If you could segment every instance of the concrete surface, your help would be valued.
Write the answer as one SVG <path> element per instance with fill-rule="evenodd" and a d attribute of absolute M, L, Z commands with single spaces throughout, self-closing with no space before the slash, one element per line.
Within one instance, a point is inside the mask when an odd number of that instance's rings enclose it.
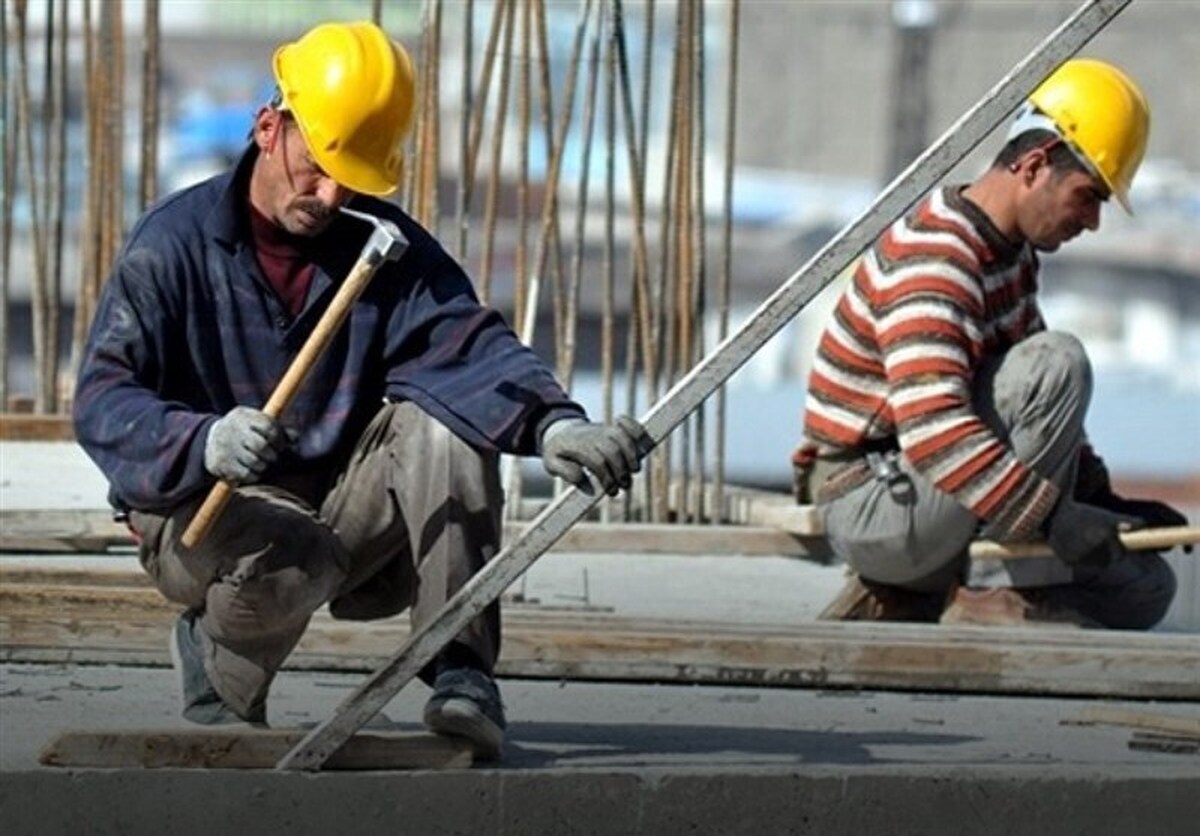
<path fill-rule="evenodd" d="M 55 734 L 68 729 L 153 729 L 178 727 L 174 674 L 168 669 L 70 666 L 0 665 L 0 827 L 12 834 L 277 832 L 525 834 L 828 833 L 1192 833 L 1200 807 L 1200 760 L 1194 755 L 1131 751 L 1129 728 L 1077 725 L 1089 701 L 903 694 L 504 680 L 502 688 L 511 723 L 503 761 L 448 772 L 280 774 L 269 771 L 162 770 L 70 770 L 39 767 L 36 754 Z M 286 672 L 275 685 L 268 711 L 272 726 L 308 728 L 329 716 L 361 678 L 347 675 Z M 428 689 L 414 683 L 402 691 L 374 724 L 381 729 L 415 730 Z M 1200 705 L 1115 703 L 1109 706 L 1200 720 Z"/>

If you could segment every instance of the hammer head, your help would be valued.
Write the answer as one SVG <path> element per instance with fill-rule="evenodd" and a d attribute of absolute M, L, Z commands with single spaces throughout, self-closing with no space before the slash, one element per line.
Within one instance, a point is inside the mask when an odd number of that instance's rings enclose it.
<path fill-rule="evenodd" d="M 363 212 L 341 207 L 340 212 L 371 224 L 373 228 L 372 234 L 364 246 L 362 253 L 362 257 L 373 263 L 398 260 L 407 247 L 408 242 L 395 224 L 388 220 Z"/>

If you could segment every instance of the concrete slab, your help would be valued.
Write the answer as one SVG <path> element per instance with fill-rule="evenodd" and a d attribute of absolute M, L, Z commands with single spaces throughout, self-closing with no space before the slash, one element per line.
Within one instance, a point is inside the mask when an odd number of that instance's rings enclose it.
<path fill-rule="evenodd" d="M 55 734 L 68 728 L 107 729 L 178 727 L 174 673 L 166 669 L 68 666 L 0 665 L 0 819 L 8 833 L 293 832 L 542 834 L 807 833 L 1053 833 L 1191 833 L 1200 785 L 1197 756 L 1130 750 L 1128 728 L 1079 725 L 1087 701 L 750 688 L 694 687 L 503 680 L 511 727 L 503 761 L 454 772 L 288 774 L 194 770 L 67 770 L 39 767 L 36 753 Z M 273 690 L 269 711 L 271 725 L 307 728 L 328 717 L 361 677 L 337 674 L 284 672 Z M 375 725 L 395 730 L 415 730 L 428 689 L 413 683 L 390 704 Z M 1200 720 L 1200 705 L 1130 703 L 1129 710 Z"/>

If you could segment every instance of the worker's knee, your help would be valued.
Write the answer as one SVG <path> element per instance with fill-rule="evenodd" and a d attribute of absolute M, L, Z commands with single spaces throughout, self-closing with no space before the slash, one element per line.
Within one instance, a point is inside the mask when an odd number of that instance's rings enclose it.
<path fill-rule="evenodd" d="M 1092 370 L 1085 348 L 1078 338 L 1068 333 L 1056 331 L 1045 331 L 1037 334 L 1019 343 L 1014 349 L 1025 372 L 1032 379 L 1037 381 L 1039 391 L 1052 398 L 1068 396 L 1088 400 L 1092 389 Z"/>
<path fill-rule="evenodd" d="M 305 623 L 312 613 L 330 598 L 346 576 L 348 558 L 337 536 L 309 509 L 296 502 L 282 500 L 267 489 L 243 492 L 220 528 L 215 528 L 205 547 L 222 555 L 220 568 L 211 581 L 205 600 L 213 638 L 263 636 L 286 633 Z"/>

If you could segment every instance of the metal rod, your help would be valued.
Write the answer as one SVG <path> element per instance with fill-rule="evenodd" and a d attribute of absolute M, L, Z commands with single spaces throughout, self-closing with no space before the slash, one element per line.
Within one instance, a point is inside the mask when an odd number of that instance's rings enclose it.
<path fill-rule="evenodd" d="M 47 334 L 49 365 L 48 373 L 51 378 L 54 395 L 53 411 L 61 411 L 69 393 L 60 392 L 60 365 L 59 346 L 62 329 L 62 272 L 67 185 L 68 143 L 66 119 L 69 65 L 68 60 L 68 46 L 70 38 L 69 2 L 63 0 L 59 5 L 58 43 L 54 77 L 54 105 L 51 177 L 48 189 L 50 204 L 49 296 L 52 302 Z"/>
<path fill-rule="evenodd" d="M 543 222 L 532 277 L 535 281 L 534 305 L 540 308 L 540 283 L 549 274 L 551 287 L 552 326 L 556 356 L 560 354 L 565 324 L 563 269 L 559 222 L 557 181 L 552 189 L 547 182 L 551 177 L 548 173 L 543 180 Z M 551 169 L 561 164 L 555 159 L 565 151 L 565 135 L 556 141 L 554 128 L 553 91 L 550 74 L 552 56 L 549 41 L 545 0 L 536 0 L 535 26 L 539 59 L 537 65 L 543 132 Z M 572 54 L 564 106 L 564 113 L 572 113 L 575 78 L 582 53 L 583 37 L 591 0 L 581 0 L 584 10 L 577 25 L 577 33 Z M 553 256 L 551 269 L 547 269 L 547 260 Z"/>
<path fill-rule="evenodd" d="M 481 258 L 480 281 L 480 295 L 487 302 L 490 298 L 490 287 L 497 221 L 497 203 L 502 174 L 501 166 L 503 157 L 504 139 L 511 74 L 511 61 L 513 32 L 515 27 L 514 14 L 516 0 L 504 0 L 505 10 L 500 88 L 492 131 L 491 167 L 484 209 L 484 244 Z"/>
<path fill-rule="evenodd" d="M 139 196 L 142 211 L 157 198 L 158 135 L 159 117 L 159 78 L 160 68 L 159 13 L 159 0 L 145 0 L 142 60 L 142 144 L 141 177 Z"/>
<path fill-rule="evenodd" d="M 458 233 L 457 256 L 460 261 L 466 263 L 471 189 L 467 173 L 472 168 L 471 125 L 473 102 L 472 71 L 473 67 L 474 0 L 465 0 L 463 9 L 462 56 L 462 68 L 461 85 L 462 89 L 459 143 L 459 166 L 460 174 L 457 185 L 455 221 Z"/>
<path fill-rule="evenodd" d="M 15 167 L 14 154 L 15 144 L 9 141 L 11 121 L 10 105 L 9 55 L 8 4 L 0 0 L 0 66 L 6 69 L 0 81 L 0 411 L 6 410 L 8 401 L 8 331 L 10 280 L 15 185 L 14 178 Z"/>
<path fill-rule="evenodd" d="M 1101 30 L 1131 0 L 1092 0 L 1084 4 L 1022 60 L 886 188 L 876 200 L 778 288 L 737 331 L 719 345 L 642 418 L 651 445 L 660 441 L 790 320 L 853 259 L 981 141 L 1052 70 Z M 370 719 L 448 643 L 503 592 L 600 499 L 574 487 L 550 503 L 515 540 L 466 583 L 424 627 L 344 701 L 331 717 L 316 727 L 279 761 L 277 769 L 317 769 Z"/>
<path fill-rule="evenodd" d="M 719 343 L 727 338 L 729 328 L 733 241 L 733 199 L 736 129 L 736 115 L 740 30 L 740 0 L 731 0 L 729 11 L 729 31 L 730 57 L 727 63 L 729 70 L 726 94 L 724 175 L 723 180 L 723 218 L 721 262 L 718 280 L 717 325 Z M 723 384 L 717 391 L 717 398 L 713 476 L 713 523 L 722 523 L 725 511 L 724 500 L 726 435 L 727 387 Z"/>
<path fill-rule="evenodd" d="M 471 109 L 464 109 L 464 120 L 469 118 L 471 123 L 469 146 L 466 153 L 466 164 L 460 178 L 462 193 L 464 227 L 460 231 L 459 258 L 465 262 L 469 254 L 469 224 L 476 172 L 483 128 L 491 86 L 492 75 L 497 54 L 497 45 L 509 0 L 498 0 L 494 7 L 479 88 L 478 101 L 472 100 Z M 486 302 L 487 294 L 481 291 L 481 296 Z M 464 86 L 469 89 L 469 80 Z"/>
<path fill-rule="evenodd" d="M 23 158 L 26 187 L 29 198 L 33 243 L 32 254 L 34 263 L 31 279 L 32 353 L 34 358 L 35 376 L 34 409 L 39 412 L 45 411 L 46 398 L 44 375 L 45 332 L 47 301 L 46 294 L 46 247 L 42 192 L 39 186 L 40 180 L 33 144 L 33 118 L 30 98 L 26 3 L 19 3 L 14 7 L 18 40 L 17 47 L 17 133 L 19 145 L 18 166 Z"/>
<path fill-rule="evenodd" d="M 707 269 L 707 217 L 705 188 L 707 135 L 705 130 L 707 97 L 705 63 L 706 59 L 704 3 L 695 6 L 693 31 L 695 84 L 692 110 L 694 126 L 693 160 L 694 178 L 694 292 L 692 308 L 688 315 L 693 323 L 692 340 L 687 357 L 688 367 L 704 356 L 706 350 L 705 329 Z M 695 426 L 694 477 L 694 493 L 695 523 L 702 523 L 705 519 L 706 441 L 705 409 L 698 409 L 691 415 Z"/>
<path fill-rule="evenodd" d="M 565 389 L 572 390 L 579 311 L 579 295 L 583 273 L 583 262 L 586 249 L 586 223 L 588 212 L 592 149 L 595 143 L 595 120 L 597 91 L 600 73 L 600 45 L 603 32 L 603 9 L 601 9 L 588 50 L 588 68 L 581 139 L 581 159 L 578 183 L 571 267 L 565 290 L 565 302 L 563 339 L 557 357 L 558 376 Z M 602 366 L 605 362 L 605 351 L 611 352 L 611 332 L 604 330 L 602 325 L 601 344 Z M 609 300 L 603 295 L 601 321 L 612 314 Z M 612 416 L 606 413 L 603 420 L 610 421 Z M 611 378 L 606 384 L 611 388 Z M 606 361 L 611 364 L 611 355 Z"/>
<path fill-rule="evenodd" d="M 599 30 L 596 37 L 605 37 L 604 71 L 604 145 L 605 151 L 601 334 L 601 378 L 604 420 L 610 423 L 614 417 L 615 336 L 615 280 L 616 154 L 615 71 L 612 41 Z M 636 353 L 636 341 L 633 336 L 634 318 L 627 319 L 630 326 L 627 338 L 627 396 L 631 402 L 636 394 L 633 378 L 633 358 Z M 619 500 L 623 520 L 629 520 L 630 491 Z M 610 521 L 613 509 L 617 502 L 606 502 L 602 509 L 602 519 L 606 522 Z M 606 26 L 608 18 L 603 7 L 598 30 Z M 635 413 L 631 405 L 630 414 Z"/>

